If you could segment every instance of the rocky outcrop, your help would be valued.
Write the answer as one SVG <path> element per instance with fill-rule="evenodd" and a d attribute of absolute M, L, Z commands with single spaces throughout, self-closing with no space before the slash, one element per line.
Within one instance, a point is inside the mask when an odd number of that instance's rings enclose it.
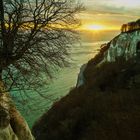
<path fill-rule="evenodd" d="M 34 140 L 34 137 L 33 137 L 29 128 L 26 122 L 19 112 L 16 108 L 11 98 L 7 92 L 6 91 L 2 82 L 0 82 L 0 140 Z"/>
<path fill-rule="evenodd" d="M 110 42 L 110 46 L 108 50 L 105 53 L 104 58 L 104 62 L 107 61 L 109 62 L 116 61 L 117 58 L 120 57 L 126 57 L 124 58 L 128 59 L 132 58 L 138 55 L 137 52 L 139 48 L 140 50 L 139 42 L 140 44 L 140 31 L 133 31 L 135 32 L 121 34 L 115 38 Z"/>
<path fill-rule="evenodd" d="M 80 69 L 80 74 L 79 72 L 78 77 L 76 87 L 80 87 L 81 86 L 85 83 L 84 74 L 83 74 L 87 65 L 88 64 L 83 64 Z"/>
<path fill-rule="evenodd" d="M 94 62 L 98 61 L 96 60 L 99 56 L 100 60 L 95 64 L 98 65 L 99 65 L 106 62 L 115 62 L 118 58 L 122 57 L 126 60 L 133 58 L 136 58 L 139 62 L 140 54 L 140 31 L 133 31 L 135 32 L 128 33 L 124 33 L 117 36 L 113 39 L 107 44 L 102 45 L 101 48 L 100 52 L 95 57 L 93 62 Z M 77 87 L 83 85 L 85 82 L 84 71 L 86 68 L 87 64 L 85 64 L 81 67 L 77 82 Z"/>

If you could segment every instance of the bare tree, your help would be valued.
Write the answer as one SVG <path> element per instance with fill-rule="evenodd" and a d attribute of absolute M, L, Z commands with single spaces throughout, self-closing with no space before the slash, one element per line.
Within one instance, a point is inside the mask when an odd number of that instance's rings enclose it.
<path fill-rule="evenodd" d="M 75 30 L 80 24 L 79 20 L 76 18 L 78 13 L 83 10 L 83 6 L 75 0 L 0 0 L 0 78 L 4 83 L 8 90 L 15 89 L 22 90 L 33 89 L 37 89 L 37 87 L 41 86 L 45 76 L 50 78 L 52 75 L 52 70 L 57 67 L 61 67 L 66 66 L 68 58 L 70 48 L 73 42 L 77 40 L 77 35 Z"/>

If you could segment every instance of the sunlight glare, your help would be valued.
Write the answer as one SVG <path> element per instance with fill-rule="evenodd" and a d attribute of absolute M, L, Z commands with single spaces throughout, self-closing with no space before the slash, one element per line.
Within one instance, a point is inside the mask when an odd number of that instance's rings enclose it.
<path fill-rule="evenodd" d="M 100 25 L 87 25 L 87 27 L 85 27 L 89 30 L 92 30 L 97 31 L 105 29 L 104 28 L 104 26 Z"/>

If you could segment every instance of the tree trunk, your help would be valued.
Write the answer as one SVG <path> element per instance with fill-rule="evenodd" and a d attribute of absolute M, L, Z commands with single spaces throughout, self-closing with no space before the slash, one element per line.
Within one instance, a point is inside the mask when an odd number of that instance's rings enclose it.
<path fill-rule="evenodd" d="M 2 70 L 0 68 L 0 81 L 2 81 Z M 1 63 L 1 62 L 0 61 L 0 63 Z"/>
<path fill-rule="evenodd" d="M 6 91 L 2 81 L 0 81 L 0 88 L 1 92 L 0 97 L 0 140 L 34 140 L 34 137 L 32 135 L 27 123 L 26 122 L 19 112 L 16 108 L 13 102 L 11 97 L 10 97 L 9 93 L 5 92 Z"/>
<path fill-rule="evenodd" d="M 4 38 L 5 32 L 6 31 L 4 19 L 4 13 L 3 0 L 0 0 L 0 18 L 1 26 L 1 30 L 2 38 Z"/>

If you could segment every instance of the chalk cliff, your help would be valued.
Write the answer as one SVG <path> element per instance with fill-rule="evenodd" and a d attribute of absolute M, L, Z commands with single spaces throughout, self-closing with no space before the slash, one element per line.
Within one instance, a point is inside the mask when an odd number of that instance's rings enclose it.
<path fill-rule="evenodd" d="M 127 33 L 122 33 L 116 37 L 108 43 L 101 46 L 100 52 L 92 59 L 88 63 L 83 65 L 79 74 L 76 87 L 71 90 L 68 95 L 63 98 L 59 101 L 54 104 L 51 109 L 42 116 L 35 124 L 33 128 L 33 133 L 36 139 L 37 140 L 126 140 L 135 140 L 139 139 L 140 135 L 140 69 L 140 32 L 139 30 Z"/>
<path fill-rule="evenodd" d="M 123 56 L 127 59 L 129 59 L 136 56 L 138 52 L 138 51 L 140 48 L 140 31 L 132 31 L 134 32 L 127 33 L 123 33 L 119 35 L 110 42 L 110 44 L 109 49 L 105 52 L 104 61 L 109 61 L 107 62 L 115 61 L 117 57 Z"/>
<path fill-rule="evenodd" d="M 100 56 L 100 60 L 98 61 L 96 65 L 99 65 L 106 62 L 115 62 L 118 58 L 122 57 L 126 60 L 132 59 L 133 58 L 138 59 L 140 55 L 140 31 L 134 31 L 132 32 L 126 33 L 122 33 L 117 36 L 108 43 L 101 46 L 101 51 L 99 52 Z M 86 68 L 87 64 L 85 64 L 81 67 L 77 82 L 77 87 L 78 87 L 84 84 L 85 79 L 83 75 L 84 71 Z"/>

